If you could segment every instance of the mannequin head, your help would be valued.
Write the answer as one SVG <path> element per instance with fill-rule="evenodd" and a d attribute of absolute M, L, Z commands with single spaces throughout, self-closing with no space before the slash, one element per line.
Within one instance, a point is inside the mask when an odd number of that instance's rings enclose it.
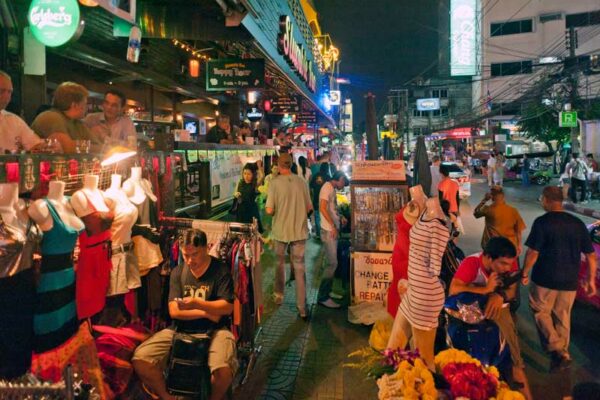
<path fill-rule="evenodd" d="M 141 167 L 132 167 L 131 170 L 131 176 L 130 178 L 134 180 L 140 180 L 141 178 L 142 173 Z"/>
<path fill-rule="evenodd" d="M 412 201 L 414 201 L 418 204 L 421 209 L 424 208 L 427 198 L 425 194 L 421 185 L 420 184 L 414 186 L 409 189 L 410 196 Z"/>
<path fill-rule="evenodd" d="M 115 190 L 117 190 L 121 188 L 122 177 L 118 174 L 114 174 L 112 175 L 111 176 L 111 184 L 110 189 Z"/>
<path fill-rule="evenodd" d="M 440 219 L 444 219 L 445 217 L 444 213 L 440 205 L 439 199 L 435 197 L 426 200 L 426 204 L 425 219 L 430 220 L 436 218 Z"/>
<path fill-rule="evenodd" d="M 47 196 L 50 200 L 51 199 L 59 201 L 63 199 L 64 198 L 64 194 L 65 184 L 63 181 L 50 181 L 49 184 L 49 191 Z"/>
<path fill-rule="evenodd" d="M 97 190 L 98 188 L 99 177 L 96 175 L 85 175 L 83 179 L 83 186 L 85 189 L 92 190 Z"/>

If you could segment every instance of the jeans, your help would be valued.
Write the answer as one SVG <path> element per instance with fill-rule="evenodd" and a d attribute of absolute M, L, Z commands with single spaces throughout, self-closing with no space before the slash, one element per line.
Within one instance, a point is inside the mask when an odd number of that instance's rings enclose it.
<path fill-rule="evenodd" d="M 281 295 L 283 298 L 285 283 L 285 257 L 288 244 L 291 248 L 291 258 L 294 266 L 294 270 L 296 290 L 296 303 L 299 312 L 306 312 L 306 289 L 305 266 L 305 246 L 306 240 L 301 240 L 288 243 L 281 242 L 274 240 L 274 250 L 277 256 L 278 262 L 275 274 L 275 286 L 274 290 L 276 295 Z"/>
<path fill-rule="evenodd" d="M 321 228 L 321 240 L 324 246 L 328 264 L 323 272 L 318 293 L 318 300 L 319 302 L 327 300 L 332 289 L 335 272 L 338 266 L 337 253 L 337 249 L 338 241 L 337 237 L 334 239 L 331 232 Z"/>
<path fill-rule="evenodd" d="M 530 185 L 529 176 L 529 171 L 527 170 L 522 170 L 521 174 L 522 176 L 522 185 L 524 186 L 528 186 Z"/>
<path fill-rule="evenodd" d="M 555 351 L 562 352 L 568 352 L 570 337 L 571 311 L 576 295 L 576 291 L 567 291 L 548 289 L 531 283 L 529 298 L 530 307 L 533 313 L 541 343 L 545 350 L 551 352 Z"/>
<path fill-rule="evenodd" d="M 321 230 L 320 217 L 320 213 L 318 209 L 315 209 L 314 212 L 315 225 L 315 229 L 314 232 L 318 235 L 320 234 Z"/>

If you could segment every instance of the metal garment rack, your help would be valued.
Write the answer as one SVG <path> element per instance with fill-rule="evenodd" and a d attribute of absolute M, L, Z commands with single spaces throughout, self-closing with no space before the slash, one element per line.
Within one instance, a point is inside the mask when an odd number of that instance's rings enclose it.
<path fill-rule="evenodd" d="M 247 223 L 229 222 L 197 219 L 170 217 L 161 217 L 159 221 L 160 226 L 180 228 L 192 228 L 201 230 L 207 232 L 214 232 L 225 233 L 229 232 L 234 233 L 241 233 L 258 234 L 258 225 L 255 218 L 252 223 Z"/>
<path fill-rule="evenodd" d="M 78 398 L 77 393 L 81 391 L 81 382 L 75 384 L 73 375 L 72 366 L 68 365 L 63 372 L 63 380 L 57 383 L 42 382 L 33 375 L 27 378 L 16 381 L 8 381 L 0 380 L 0 399 L 7 400 L 15 400 L 38 399 L 43 400 L 47 399 L 68 400 L 75 400 Z"/>
<path fill-rule="evenodd" d="M 164 227 L 184 228 L 190 228 L 202 230 L 208 235 L 212 233 L 225 234 L 242 234 L 259 235 L 257 220 L 254 218 L 252 223 L 242 223 L 184 218 L 170 217 L 160 217 L 159 224 Z M 263 328 L 257 323 L 257 328 L 254 333 L 252 342 L 250 346 L 242 346 L 238 343 L 238 359 L 243 362 L 240 364 L 245 366 L 234 379 L 233 388 L 244 385 L 247 382 L 259 356 L 262 351 L 262 345 L 258 345 L 260 336 Z M 259 269 L 261 267 L 257 264 Z M 260 240 L 259 238 L 254 240 Z"/>

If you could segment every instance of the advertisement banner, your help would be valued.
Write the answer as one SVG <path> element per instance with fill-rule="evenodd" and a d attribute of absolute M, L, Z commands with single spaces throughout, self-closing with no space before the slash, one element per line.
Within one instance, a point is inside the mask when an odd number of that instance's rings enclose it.
<path fill-rule="evenodd" d="M 316 124 L 317 122 L 317 116 L 316 111 L 302 111 L 302 112 L 296 115 L 296 122 L 299 123 Z"/>
<path fill-rule="evenodd" d="M 270 114 L 289 114 L 296 113 L 300 112 L 301 108 L 301 100 L 297 97 L 281 97 L 273 99 L 271 103 L 271 107 Z"/>
<path fill-rule="evenodd" d="M 261 88 L 264 86 L 265 66 L 264 59 L 243 59 L 217 59 L 207 61 L 206 68 L 206 91 L 218 91 Z"/>
<path fill-rule="evenodd" d="M 233 198 L 236 186 L 241 177 L 243 165 L 242 157 L 235 151 L 218 151 L 219 157 L 212 157 L 210 160 L 211 175 L 212 195 L 212 208 L 226 202 Z"/>
<path fill-rule="evenodd" d="M 371 253 L 355 252 L 353 255 L 353 296 L 352 300 L 353 304 L 365 302 L 379 302 L 383 303 L 386 298 L 388 289 L 391 283 L 393 274 L 392 267 L 392 253 Z"/>
<path fill-rule="evenodd" d="M 379 161 L 356 161 L 352 163 L 352 181 L 406 181 L 405 163 L 401 160 L 381 160 Z"/>
<path fill-rule="evenodd" d="M 477 0 L 451 0 L 450 9 L 450 64 L 451 76 L 470 76 L 477 75 L 478 65 L 478 46 L 479 28 L 477 18 Z"/>
<path fill-rule="evenodd" d="M 422 99 L 417 99 L 416 104 L 418 112 L 419 111 L 428 111 L 439 110 L 440 108 L 440 99 L 438 98 L 426 98 Z"/>

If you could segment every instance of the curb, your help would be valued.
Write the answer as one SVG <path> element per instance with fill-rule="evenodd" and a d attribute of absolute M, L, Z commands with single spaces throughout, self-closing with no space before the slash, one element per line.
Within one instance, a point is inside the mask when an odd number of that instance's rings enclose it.
<path fill-rule="evenodd" d="M 565 210 L 574 212 L 578 214 L 593 218 L 600 219 L 600 210 L 590 208 L 577 205 L 570 202 L 564 202 L 563 207 Z"/>

